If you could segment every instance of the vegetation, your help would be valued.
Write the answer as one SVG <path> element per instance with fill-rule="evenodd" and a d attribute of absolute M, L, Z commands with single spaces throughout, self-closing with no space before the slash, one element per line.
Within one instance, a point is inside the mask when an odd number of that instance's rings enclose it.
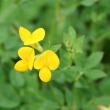
<path fill-rule="evenodd" d="M 110 0 L 0 0 L 0 110 L 98 110 L 98 106 L 102 105 L 108 107 L 110 103 L 110 40 Z M 32 31 L 40 27 L 44 28 L 46 32 L 46 35 L 43 41 L 40 43 L 45 50 L 49 49 L 54 51 L 59 57 L 60 61 L 60 65 L 58 69 L 52 72 L 52 79 L 47 83 L 40 81 L 38 75 L 38 71 L 34 69 L 32 71 L 22 72 L 18 72 L 14 70 L 14 65 L 19 59 L 17 53 L 18 49 L 24 46 L 19 37 L 19 26 L 23 26 Z"/>

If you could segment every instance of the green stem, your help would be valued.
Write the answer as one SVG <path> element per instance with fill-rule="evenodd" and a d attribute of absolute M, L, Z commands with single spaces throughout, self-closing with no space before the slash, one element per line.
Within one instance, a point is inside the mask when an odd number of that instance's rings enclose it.
<path fill-rule="evenodd" d="M 33 48 L 37 49 L 40 53 L 44 51 L 43 50 L 42 46 L 38 43 L 31 45 Z"/>

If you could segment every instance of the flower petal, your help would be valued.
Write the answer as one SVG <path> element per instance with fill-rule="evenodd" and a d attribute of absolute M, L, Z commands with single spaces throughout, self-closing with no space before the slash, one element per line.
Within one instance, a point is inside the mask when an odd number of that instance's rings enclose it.
<path fill-rule="evenodd" d="M 44 82 L 49 82 L 51 79 L 51 71 L 47 68 L 42 68 L 39 73 L 39 75 L 40 79 Z"/>
<path fill-rule="evenodd" d="M 28 70 L 28 66 L 26 62 L 22 60 L 19 60 L 15 65 L 14 67 L 16 71 L 27 71 Z"/>
<path fill-rule="evenodd" d="M 45 35 L 45 30 L 43 28 L 39 28 L 35 30 L 32 34 L 32 39 L 33 43 L 36 43 L 44 39 Z"/>
<path fill-rule="evenodd" d="M 46 61 L 47 68 L 48 67 L 51 69 L 49 70 L 53 70 L 57 69 L 60 63 L 59 59 L 56 53 L 50 50 L 48 50 L 43 53 L 45 57 Z"/>
<path fill-rule="evenodd" d="M 22 27 L 20 27 L 19 30 L 20 37 L 21 39 L 24 43 L 25 45 L 25 42 L 29 41 L 31 37 L 31 32 L 29 32 L 26 28 Z"/>
<path fill-rule="evenodd" d="M 44 60 L 45 60 L 42 54 L 40 56 L 39 54 L 35 60 L 34 65 L 35 70 L 36 69 L 40 69 L 43 68 L 44 64 Z"/>
<path fill-rule="evenodd" d="M 32 69 L 35 56 L 35 53 L 33 48 L 29 47 L 23 47 L 19 49 L 18 52 L 19 57 L 27 62 L 28 66 L 30 70 Z"/>
<path fill-rule="evenodd" d="M 21 59 L 26 60 L 30 57 L 31 54 L 34 54 L 34 49 L 30 47 L 22 47 L 18 50 L 18 54 Z"/>

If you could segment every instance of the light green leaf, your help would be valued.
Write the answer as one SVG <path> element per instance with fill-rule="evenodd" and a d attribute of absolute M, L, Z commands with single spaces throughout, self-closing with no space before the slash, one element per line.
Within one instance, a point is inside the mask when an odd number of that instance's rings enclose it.
<path fill-rule="evenodd" d="M 90 69 L 95 67 L 101 62 L 103 55 L 103 53 L 101 52 L 95 52 L 93 53 L 88 57 L 87 62 L 85 66 L 86 69 Z"/>
<path fill-rule="evenodd" d="M 74 59 L 75 65 L 79 66 L 80 67 L 84 68 L 86 61 L 86 56 L 85 55 L 81 53 L 77 53 L 76 55 L 75 53 L 75 58 Z"/>
<path fill-rule="evenodd" d="M 84 6 L 90 6 L 94 4 L 94 3 L 98 1 L 99 0 L 83 0 L 82 3 Z"/>
<path fill-rule="evenodd" d="M 75 30 L 71 27 L 69 27 L 68 33 L 64 34 L 63 42 L 66 48 L 67 46 L 68 49 L 71 48 L 74 43 L 75 41 L 76 43 L 76 34 Z"/>
<path fill-rule="evenodd" d="M 74 31 L 73 27 L 69 27 L 69 34 L 72 39 L 75 40 L 77 35 L 75 29 Z"/>
<path fill-rule="evenodd" d="M 66 66 L 66 68 L 72 64 L 72 57 L 73 57 L 71 53 L 63 49 L 61 49 L 59 53 L 60 55 L 60 63 L 61 61 L 60 67 L 65 68 Z"/>
<path fill-rule="evenodd" d="M 61 48 L 61 44 L 55 44 L 57 45 L 53 45 L 51 48 L 51 50 L 55 51 L 56 52 Z"/>
<path fill-rule="evenodd" d="M 80 36 L 82 37 L 77 38 L 77 40 L 73 45 L 73 46 L 75 49 L 76 53 L 83 53 L 84 44 L 85 36 Z M 75 45 L 74 46 L 74 44 L 75 44 Z"/>
<path fill-rule="evenodd" d="M 87 71 L 87 73 L 85 73 L 86 77 L 87 77 L 92 80 L 96 80 L 102 78 L 106 76 L 105 72 L 101 71 L 103 70 L 96 69 L 91 70 Z"/>

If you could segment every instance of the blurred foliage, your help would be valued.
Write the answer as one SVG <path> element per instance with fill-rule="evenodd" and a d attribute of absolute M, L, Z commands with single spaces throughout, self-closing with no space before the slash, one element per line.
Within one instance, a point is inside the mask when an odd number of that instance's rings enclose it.
<path fill-rule="evenodd" d="M 0 0 L 0 110 L 63 110 L 97 110 L 97 106 L 101 104 L 107 106 L 110 104 L 110 41 L 110 0 L 48 0 Z M 57 71 L 53 72 L 52 81 L 46 84 L 41 82 L 38 77 L 38 73 L 34 70 L 31 72 L 20 73 L 14 71 L 13 67 L 18 58 L 17 57 L 17 51 L 22 45 L 18 34 L 18 30 L 21 25 L 26 27 L 31 30 L 34 30 L 35 28 L 42 27 L 46 29 L 46 35 L 45 40 L 41 43 L 45 49 L 51 49 L 58 53 L 61 62 L 60 67 Z"/>

